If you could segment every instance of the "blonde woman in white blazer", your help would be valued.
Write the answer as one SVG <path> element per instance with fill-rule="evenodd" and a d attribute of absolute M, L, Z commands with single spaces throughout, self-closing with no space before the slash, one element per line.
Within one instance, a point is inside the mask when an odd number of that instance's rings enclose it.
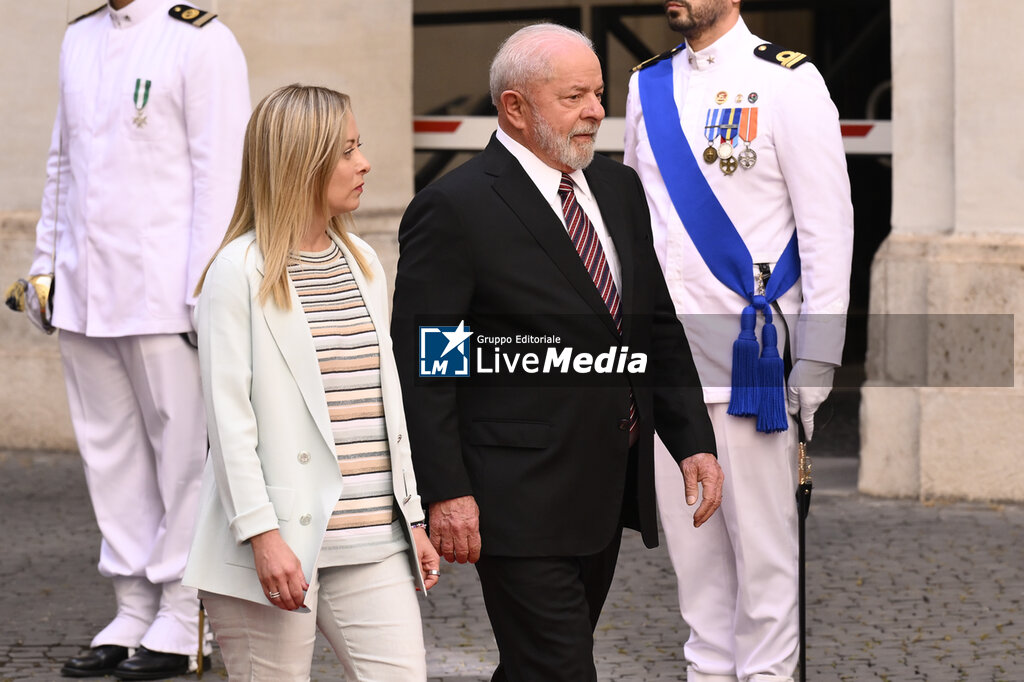
<path fill-rule="evenodd" d="M 293 85 L 272 92 L 255 109 L 247 129 L 238 202 L 225 240 L 200 282 L 197 321 L 201 373 L 208 417 L 210 445 L 198 525 L 183 583 L 199 589 L 232 680 L 309 680 L 316 628 L 326 634 L 350 680 L 422 680 L 426 678 L 425 653 L 416 590 L 432 588 L 439 578 L 439 559 L 427 536 L 412 467 L 400 389 L 389 338 L 387 285 L 382 267 L 370 247 L 348 233 L 349 215 L 358 206 L 369 164 L 359 150 L 359 135 L 348 97 L 324 88 Z"/>

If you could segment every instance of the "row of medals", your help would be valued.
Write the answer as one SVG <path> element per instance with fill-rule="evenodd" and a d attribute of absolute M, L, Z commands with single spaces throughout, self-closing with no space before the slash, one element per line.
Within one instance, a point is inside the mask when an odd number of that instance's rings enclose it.
<path fill-rule="evenodd" d="M 713 164 L 717 161 L 723 173 L 730 176 L 740 167 L 746 170 L 750 169 L 756 164 L 757 154 L 746 141 L 745 148 L 735 154 L 732 140 L 726 140 L 716 147 L 711 141 L 703 153 L 703 160 L 709 164 Z"/>

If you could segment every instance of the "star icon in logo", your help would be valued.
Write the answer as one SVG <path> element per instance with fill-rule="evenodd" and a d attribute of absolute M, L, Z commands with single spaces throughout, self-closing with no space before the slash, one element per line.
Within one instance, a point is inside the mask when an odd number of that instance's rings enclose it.
<path fill-rule="evenodd" d="M 456 348 L 461 346 L 472 334 L 472 331 L 464 331 L 464 320 L 461 320 L 457 328 L 451 332 L 443 331 L 442 333 L 448 340 L 447 345 L 440 356 L 442 358 Z"/>

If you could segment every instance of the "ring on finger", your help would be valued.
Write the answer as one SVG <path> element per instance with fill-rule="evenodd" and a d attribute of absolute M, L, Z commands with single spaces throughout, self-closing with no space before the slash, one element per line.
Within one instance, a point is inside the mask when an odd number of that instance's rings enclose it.
<path fill-rule="evenodd" d="M 281 594 L 280 591 L 268 592 L 268 596 L 271 600 L 276 599 L 280 598 Z"/>

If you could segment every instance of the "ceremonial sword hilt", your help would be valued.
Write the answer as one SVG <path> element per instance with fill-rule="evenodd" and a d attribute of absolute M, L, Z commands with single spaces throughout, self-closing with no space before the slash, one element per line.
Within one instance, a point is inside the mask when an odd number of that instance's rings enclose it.
<path fill-rule="evenodd" d="M 812 482 L 811 459 L 807 454 L 806 442 L 801 441 L 798 446 L 798 472 L 800 485 L 804 485 Z"/>

